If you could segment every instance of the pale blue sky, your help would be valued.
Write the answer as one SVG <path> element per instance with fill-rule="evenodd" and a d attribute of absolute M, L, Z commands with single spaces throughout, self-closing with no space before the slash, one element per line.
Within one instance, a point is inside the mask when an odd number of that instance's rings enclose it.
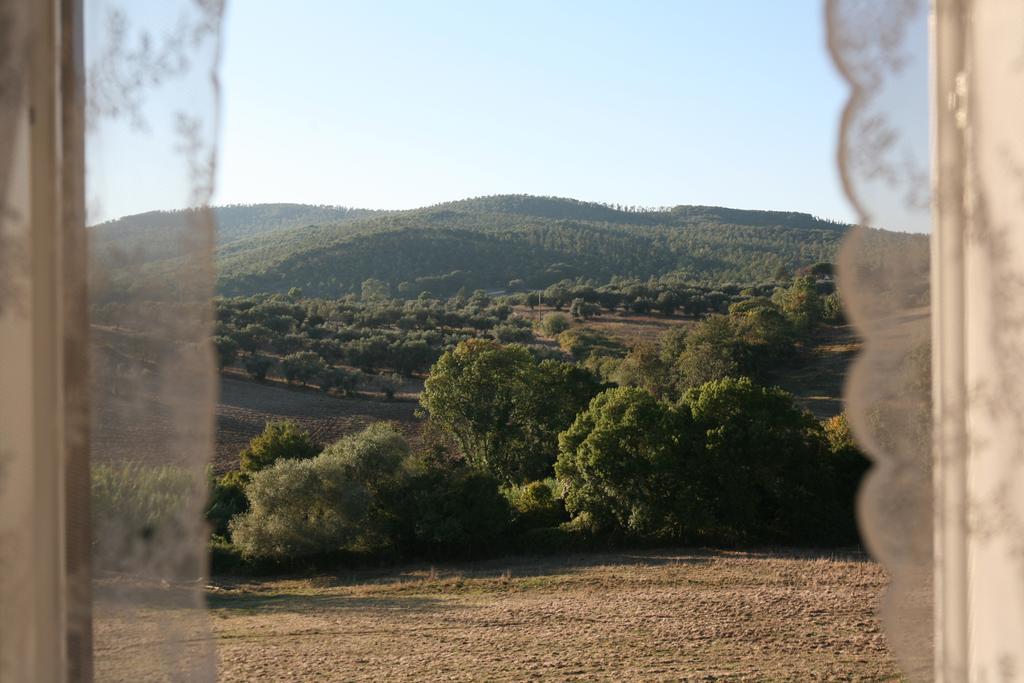
<path fill-rule="evenodd" d="M 222 142 L 216 203 L 305 202 L 376 208 L 407 208 L 471 196 L 501 193 L 531 193 L 639 205 L 709 204 L 745 208 L 796 210 L 848 221 L 853 217 L 838 184 L 834 155 L 837 121 L 847 91 L 826 54 L 821 0 L 635 0 L 614 2 L 593 0 L 438 1 L 238 0 L 229 4 L 224 45 Z"/>
<path fill-rule="evenodd" d="M 643 206 L 691 204 L 801 211 L 845 221 L 855 217 L 841 192 L 835 160 L 838 120 L 848 92 L 826 53 L 823 0 L 296 0 L 229 0 L 223 42 L 221 138 L 214 203 L 298 202 L 376 208 L 409 208 L 485 194 L 528 193 Z M 115 123 L 106 124 L 90 137 L 90 221 L 156 209 L 178 208 L 189 203 L 187 178 L 180 171 L 171 100 L 207 91 L 199 69 L 191 79 L 152 96 L 146 111 L 166 134 L 151 134 Z M 919 67 L 885 95 L 908 119 L 900 124 L 913 133 L 921 158 L 927 158 L 925 70 Z M 896 209 L 875 217 L 877 226 L 926 230 L 925 223 Z M 158 1 L 133 6 L 133 14 L 153 25 L 174 26 L 173 17 L 157 17 Z M 104 17 L 92 2 L 86 29 L 94 36 Z M 915 53 L 926 54 L 923 13 Z M 103 55 L 102 39 L 86 43 L 91 55 Z M 208 102 L 197 99 L 194 109 L 205 116 Z"/>

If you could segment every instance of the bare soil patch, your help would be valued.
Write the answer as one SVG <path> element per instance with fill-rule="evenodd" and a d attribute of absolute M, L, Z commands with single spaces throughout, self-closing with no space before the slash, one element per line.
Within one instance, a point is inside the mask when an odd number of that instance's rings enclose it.
<path fill-rule="evenodd" d="M 434 568 L 423 566 L 387 572 L 360 571 L 330 576 L 257 582 L 220 580 L 208 595 L 218 645 L 221 681 L 482 680 L 591 680 L 884 681 L 900 679 L 875 613 L 886 579 L 880 567 L 861 555 L 664 551 L 568 556 L 551 559 L 509 559 Z"/>

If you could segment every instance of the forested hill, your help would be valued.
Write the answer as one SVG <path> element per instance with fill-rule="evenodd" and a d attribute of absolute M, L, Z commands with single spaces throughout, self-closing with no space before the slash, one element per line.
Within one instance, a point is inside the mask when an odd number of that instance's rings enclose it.
<path fill-rule="evenodd" d="M 277 203 L 250 205 L 228 205 L 213 208 L 217 224 L 217 244 L 222 245 L 241 239 L 274 231 L 328 223 L 337 224 L 354 219 L 367 217 L 375 214 L 371 210 L 329 206 Z M 143 254 L 145 259 L 151 261 L 163 259 L 178 252 L 179 246 L 171 240 L 192 216 L 192 211 L 152 211 L 109 221 L 90 228 L 92 242 L 101 247 L 110 247 L 114 245 L 135 255 Z"/>
<path fill-rule="evenodd" d="M 506 195 L 456 201 L 408 211 L 376 212 L 295 205 L 263 205 L 219 208 L 219 290 L 229 295 L 282 291 L 298 286 L 309 296 L 331 297 L 359 291 L 363 282 L 373 277 L 390 285 L 392 294 L 413 297 L 424 291 L 447 296 L 461 288 L 494 290 L 545 287 L 564 278 L 585 278 L 603 282 L 614 276 L 646 277 L 672 274 L 693 282 L 749 284 L 769 280 L 781 266 L 792 269 L 832 259 L 848 226 L 802 213 L 742 210 L 701 206 L 681 206 L 659 210 L 644 210 L 565 199 L 522 195 Z M 143 214 L 94 228 L 96 248 L 102 253 L 106 237 L 157 224 L 152 214 Z M 152 263 L 149 275 L 172 274 L 174 262 Z M 896 239 L 923 239 L 916 235 Z"/>

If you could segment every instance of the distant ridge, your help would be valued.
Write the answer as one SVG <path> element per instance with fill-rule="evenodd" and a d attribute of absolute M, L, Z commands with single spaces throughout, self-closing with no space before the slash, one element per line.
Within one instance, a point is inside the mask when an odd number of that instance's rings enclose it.
<path fill-rule="evenodd" d="M 218 290 L 229 295 L 284 291 L 297 286 L 310 296 L 335 297 L 359 292 L 362 281 L 373 277 L 389 284 L 394 296 L 413 297 L 424 291 L 446 296 L 460 289 L 540 288 L 566 278 L 604 282 L 615 276 L 645 278 L 669 275 L 705 284 L 752 284 L 769 280 L 780 267 L 795 268 L 833 259 L 848 225 L 798 212 L 748 210 L 708 206 L 680 206 L 658 209 L 638 209 L 563 198 L 526 195 L 495 195 L 441 203 L 420 209 L 385 211 L 293 204 L 264 204 L 215 207 L 218 224 Z M 149 212 L 96 226 L 91 234 L 98 259 L 132 242 L 145 249 L 146 277 L 172 276 L 177 246 L 160 243 L 161 229 L 184 221 L 185 212 Z M 923 236 L 887 232 L 902 244 L 928 243 Z"/>

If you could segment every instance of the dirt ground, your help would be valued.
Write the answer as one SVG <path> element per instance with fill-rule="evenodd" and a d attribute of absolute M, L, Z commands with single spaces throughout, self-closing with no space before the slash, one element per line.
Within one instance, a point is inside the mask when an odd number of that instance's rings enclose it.
<path fill-rule="evenodd" d="M 594 680 L 879 681 L 900 680 L 874 612 L 886 579 L 880 567 L 860 555 L 666 551 L 566 556 L 553 559 L 511 559 L 433 568 L 425 566 L 384 573 L 365 571 L 313 578 L 261 581 L 217 580 L 208 593 L 214 631 L 217 635 L 220 681 L 431 681 Z"/>
<path fill-rule="evenodd" d="M 216 453 L 214 464 L 215 471 L 222 472 L 237 464 L 238 453 L 247 446 L 250 439 L 262 432 L 267 421 L 285 419 L 292 420 L 308 431 L 316 442 L 326 445 L 344 436 L 355 432 L 378 420 L 393 420 L 405 425 L 411 434 L 415 431 L 415 411 L 418 405 L 414 397 L 400 395 L 400 400 L 388 401 L 359 398 L 336 398 L 312 389 L 295 388 L 276 383 L 259 383 L 247 380 L 222 377 L 220 397 L 217 409 Z"/>

